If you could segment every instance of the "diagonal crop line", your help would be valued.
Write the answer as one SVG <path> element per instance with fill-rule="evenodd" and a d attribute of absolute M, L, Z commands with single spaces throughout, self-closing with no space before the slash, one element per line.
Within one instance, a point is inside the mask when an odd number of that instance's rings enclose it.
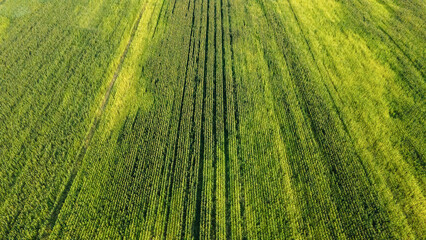
<path fill-rule="evenodd" d="M 57 203 L 51 213 L 50 217 L 48 221 L 48 228 L 53 229 L 57 220 L 59 214 L 66 199 L 77 174 L 79 170 L 80 164 L 86 153 L 94 134 L 96 131 L 100 121 L 110 97 L 110 95 L 117 79 L 122 69 L 124 61 L 126 58 L 130 47 L 132 43 L 144 12 L 147 4 L 144 4 L 139 14 L 137 19 L 133 25 L 130 36 L 125 49 L 121 55 L 119 63 L 106 91 L 103 99 L 100 105 L 89 129 L 84 140 L 83 141 L 82 146 L 78 154 L 69 178 L 65 186 L 64 190 L 60 194 Z"/>
<path fill-rule="evenodd" d="M 225 165 L 225 199 L 226 207 L 225 211 L 226 221 L 226 236 L 229 240 L 232 237 L 231 232 L 231 195 L 230 162 L 229 138 L 228 119 L 228 105 L 227 98 L 228 100 L 227 93 L 228 89 L 227 88 L 227 83 L 225 73 L 225 41 L 224 37 L 223 12 L 223 0 L 221 0 L 221 15 L 220 13 L 221 21 L 221 28 L 222 34 L 221 38 L 222 52 L 222 73 L 223 89 L 222 87 L 223 95 L 223 115 L 224 129 Z"/>
<path fill-rule="evenodd" d="M 195 2 L 192 16 L 190 37 L 188 45 L 188 52 L 187 56 L 185 72 L 184 76 L 183 91 L 180 103 L 179 117 L 178 122 L 178 127 L 177 131 L 176 140 L 174 144 L 174 155 L 172 167 L 170 174 L 170 181 L 168 189 L 168 201 L 166 213 L 166 218 L 164 232 L 164 238 L 167 238 L 168 227 L 169 221 L 172 198 L 173 188 L 173 184 L 176 172 L 176 164 L 177 160 L 178 148 L 179 143 L 182 124 L 183 110 L 185 97 L 187 89 L 188 75 L 188 70 L 190 65 L 191 51 L 191 46 L 193 43 L 194 28 L 195 10 Z"/>
<path fill-rule="evenodd" d="M 217 53 L 218 55 L 217 46 L 217 23 L 218 19 L 217 14 L 217 5 L 218 4 L 214 3 L 214 25 L 213 30 L 214 28 L 213 45 L 214 55 L 213 62 L 214 60 L 213 67 L 213 124 L 212 128 L 213 138 L 213 157 L 212 161 L 213 175 L 212 203 L 211 216 L 211 236 L 213 239 L 216 237 L 216 233 L 217 229 L 216 226 L 217 218 L 216 220 L 217 196 L 217 160 L 218 156 L 217 149 L 218 136 L 217 131 L 217 101 L 218 103 L 217 94 L 217 64 L 218 58 Z"/>
<path fill-rule="evenodd" d="M 196 107 L 197 91 L 199 83 L 196 80 L 193 87 L 192 97 L 193 101 L 192 108 L 192 120 L 190 134 L 190 139 L 191 139 L 189 151 L 187 171 L 186 178 L 186 189 L 183 212 L 181 232 L 181 239 L 185 239 L 185 237 L 187 226 L 187 222 L 188 216 L 187 218 L 188 205 L 187 203 L 190 196 L 192 175 L 191 172 L 195 171 L 195 146 L 196 124 L 195 120 L 196 114 Z M 200 49 L 196 47 L 196 42 L 197 38 L 200 38 L 201 28 L 202 27 L 198 26 L 199 31 L 197 36 L 195 32 L 193 34 L 193 29 L 195 26 L 195 16 L 197 5 L 197 1 L 194 1 L 193 7 L 193 11 L 191 33 L 191 39 L 194 38 L 192 44 L 192 58 L 196 59 L 196 54 L 199 54 Z M 196 74 L 194 75 L 198 76 L 198 62 L 196 63 L 193 62 L 192 65 L 196 65 L 196 67 L 192 66 L 195 70 Z M 195 53 L 195 49 L 197 49 L 199 53 Z M 189 10 L 189 3 L 187 12 Z M 201 16 L 200 19 L 201 22 Z"/>
<path fill-rule="evenodd" d="M 114 74 L 109 84 L 106 92 L 100 106 L 89 130 L 83 143 L 82 148 L 77 156 L 77 163 L 84 158 L 85 154 L 100 121 L 110 97 L 111 92 L 120 73 L 122 69 L 124 61 L 126 57 L 135 35 L 139 25 L 145 9 L 146 3 L 142 8 L 136 21 L 133 26 L 129 41 L 128 42 L 125 49 L 120 57 L 120 61 Z"/>
<path fill-rule="evenodd" d="M 196 201 L 195 218 L 193 226 L 194 239 L 201 239 L 201 212 L 202 196 L 204 181 L 204 165 L 205 155 L 204 157 L 205 149 L 204 141 L 205 139 L 205 120 L 206 116 L 205 110 L 206 100 L 206 96 L 207 88 L 206 90 L 207 78 L 207 66 L 208 52 L 209 26 L 210 22 L 209 15 L 209 9 L 210 5 L 207 0 L 207 9 L 206 28 L 205 37 L 206 35 L 205 44 L 204 68 L 203 75 L 204 73 L 203 80 L 203 89 L 201 121 L 200 152 L 198 171 L 197 190 Z"/>
<path fill-rule="evenodd" d="M 236 147 L 237 154 L 236 161 L 238 161 L 239 173 L 240 200 L 239 198 L 240 211 L 242 234 L 243 239 L 246 239 L 247 231 L 247 225 L 245 209 L 246 204 L 245 201 L 244 179 L 242 179 L 245 174 L 244 164 L 242 163 L 241 150 L 241 143 L 240 120 L 239 111 L 237 82 L 235 65 L 234 40 L 234 35 L 232 27 L 232 23 L 231 4 L 230 0 L 225 3 L 221 0 L 222 6 L 222 11 L 224 11 L 224 5 L 227 9 L 227 17 L 229 40 L 230 50 L 231 60 L 230 58 L 231 70 L 231 76 L 232 84 L 229 84 L 233 87 L 230 90 L 230 94 L 232 94 L 234 115 L 236 138 L 237 142 Z M 224 60 L 225 66 L 227 64 Z"/>

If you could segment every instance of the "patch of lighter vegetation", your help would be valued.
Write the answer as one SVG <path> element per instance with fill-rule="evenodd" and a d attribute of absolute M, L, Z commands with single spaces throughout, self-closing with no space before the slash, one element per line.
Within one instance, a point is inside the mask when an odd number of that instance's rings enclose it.
<path fill-rule="evenodd" d="M 104 1 L 105 0 L 100 0 L 96 1 L 89 1 L 89 3 L 88 4 L 83 6 L 83 5 L 78 6 L 75 11 L 77 16 L 78 16 L 78 26 L 84 29 L 90 29 L 94 27 L 95 18 L 97 17 L 100 10 L 103 5 Z"/>
<path fill-rule="evenodd" d="M 7 30 L 10 24 L 10 20 L 6 17 L 2 16 L 0 16 L 0 43 L 6 38 L 7 34 Z"/>
<path fill-rule="evenodd" d="M 381 195 L 389 208 L 390 219 L 403 219 L 399 222 L 395 221 L 395 233 L 402 232 L 397 229 L 406 229 L 405 235 L 400 237 L 409 239 L 413 237 L 409 221 L 417 223 L 413 225 L 424 225 L 424 206 L 418 203 L 424 202 L 424 197 L 418 184 L 412 175 L 403 170 L 409 167 L 392 141 L 395 126 L 390 114 L 391 100 L 396 99 L 403 102 L 414 104 L 414 99 L 405 93 L 397 83 L 399 77 L 386 61 L 380 59 L 379 53 L 392 50 L 381 38 L 370 39 L 361 33 L 366 30 L 360 28 L 361 24 L 353 24 L 357 21 L 353 16 L 348 16 L 341 5 L 336 5 L 332 9 L 326 1 L 290 0 L 292 5 L 315 58 L 319 69 L 324 78 L 324 82 L 341 111 L 342 118 L 346 123 L 360 155 L 364 157 L 368 166 L 376 170 L 374 175 L 378 182 Z M 381 20 L 377 25 L 390 22 L 391 14 L 384 6 L 376 3 L 365 5 L 366 12 L 371 12 Z M 411 200 L 396 204 L 392 200 L 399 195 L 394 194 L 392 189 L 402 189 L 401 185 L 408 190 Z M 407 209 L 414 208 L 415 205 L 418 209 L 418 213 L 410 213 Z M 375 18 L 365 14 L 364 21 Z M 332 18 L 322 17 L 336 15 Z"/>
<path fill-rule="evenodd" d="M 9 18 L 17 18 L 25 16 L 31 13 L 41 6 L 43 4 L 38 0 L 18 0 L 14 1 L 3 1 L 1 4 L 0 10 L 0 14 L 1 16 L 5 16 Z"/>
<path fill-rule="evenodd" d="M 366 122 L 371 128 L 367 131 L 377 131 L 373 138 L 388 139 L 390 136 L 390 132 L 383 123 L 389 121 L 389 117 L 387 107 L 386 97 L 390 88 L 389 84 L 397 76 L 390 68 L 379 60 L 364 38 L 346 25 L 344 13 L 340 4 L 333 1 L 318 1 L 314 4 L 310 1 L 303 0 L 301 1 L 290 1 L 306 36 L 309 42 L 312 53 L 316 58 L 319 69 L 325 77 L 330 79 L 326 86 L 330 89 L 335 89 L 339 94 L 344 111 L 342 112 L 346 116 L 351 116 L 351 114 L 345 114 L 345 112 L 355 113 L 356 118 L 350 120 L 351 124 L 359 124 L 360 129 Z M 377 7 L 380 11 L 384 20 L 390 17 L 386 9 Z M 369 142 L 375 142 L 372 138 Z"/>
<path fill-rule="evenodd" d="M 116 128 L 116 126 L 121 124 L 128 115 L 135 114 L 139 107 L 143 111 L 148 110 L 152 104 L 154 99 L 151 93 L 147 91 L 146 82 L 147 80 L 142 77 L 141 63 L 144 64 L 147 50 L 155 24 L 150 23 L 152 19 L 157 19 L 159 12 L 159 8 L 154 8 L 155 4 L 159 4 L 152 0 L 147 2 L 142 17 L 126 58 L 124 61 L 122 69 L 115 85 L 113 95 L 109 105 L 105 113 L 106 120 L 104 132 L 109 132 Z"/>

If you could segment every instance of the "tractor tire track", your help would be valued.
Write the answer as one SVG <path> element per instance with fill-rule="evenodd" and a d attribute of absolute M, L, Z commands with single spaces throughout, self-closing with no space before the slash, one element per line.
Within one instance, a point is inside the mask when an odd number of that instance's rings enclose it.
<path fill-rule="evenodd" d="M 421 65 L 417 60 L 413 60 L 410 56 L 401 46 L 382 26 L 378 25 L 378 29 L 384 33 L 388 38 L 391 43 L 397 48 L 415 69 L 419 72 L 423 79 L 425 79 L 426 78 L 424 69 Z M 411 85 L 410 84 L 411 89 L 417 92 L 415 87 Z"/>
<path fill-rule="evenodd" d="M 170 138 L 172 130 L 172 119 L 170 119 L 168 125 L 168 129 L 167 134 L 165 140 L 166 138 L 166 143 L 163 149 L 162 154 L 162 160 L 163 164 L 161 168 L 160 175 L 158 176 L 164 176 L 166 168 L 167 152 L 170 146 L 170 141 L 168 141 Z M 176 106 L 176 97 L 174 93 L 173 98 L 174 99 L 172 105 L 171 110 L 172 114 L 175 110 Z M 161 194 L 161 187 L 158 187 L 156 192 L 156 196 L 160 196 Z M 155 224 L 153 224 L 150 229 L 151 234 L 152 233 L 155 232 Z M 156 209 L 152 212 L 157 212 L 159 207 L 159 203 L 157 203 L 154 208 Z M 150 237 L 153 238 L 153 236 Z"/>
<path fill-rule="evenodd" d="M 168 172 L 171 174 L 170 179 L 168 190 L 168 195 L 166 215 L 165 224 L 165 228 L 163 237 L 166 239 L 167 238 L 167 234 L 170 212 L 171 204 L 173 189 L 173 184 L 175 175 L 177 158 L 177 154 L 180 135 L 182 123 L 183 111 L 184 102 L 187 88 L 188 78 L 188 71 L 191 54 L 191 46 L 193 39 L 194 17 L 195 7 L 193 13 L 191 29 L 189 42 L 188 47 L 188 51 L 185 70 L 184 78 L 183 91 L 180 103 L 180 107 L 176 140 L 174 144 L 174 149 L 173 162 L 171 167 L 172 169 Z"/>
<path fill-rule="evenodd" d="M 232 21 L 231 10 L 230 11 L 231 5 L 230 0 L 227 0 L 228 27 L 228 32 L 230 39 L 231 65 L 232 91 L 234 115 L 237 145 L 237 160 L 239 165 L 239 177 L 240 197 L 239 201 L 240 207 L 241 226 L 242 230 L 242 238 L 245 239 L 247 238 L 247 228 L 245 208 L 245 190 L 243 176 L 244 178 L 244 165 L 240 162 L 238 160 L 242 160 L 241 155 L 241 137 L 239 119 L 239 114 L 238 93 L 236 79 L 235 61 L 234 44 L 233 34 L 231 25 Z M 223 15 L 224 8 L 223 5 L 223 0 L 221 0 L 222 6 L 222 17 Z M 226 66 L 225 61 L 224 62 L 224 66 Z"/>
<path fill-rule="evenodd" d="M 165 1 L 163 1 L 161 6 L 159 14 L 157 18 L 156 24 L 154 28 L 153 35 L 152 33 L 152 37 L 153 39 L 156 34 L 159 23 L 162 16 L 164 4 Z"/>
<path fill-rule="evenodd" d="M 330 187 L 333 189 L 341 189 L 347 186 L 351 186 L 350 179 L 356 176 L 367 176 L 360 164 L 359 155 L 355 152 L 350 150 L 351 142 L 345 139 L 346 135 L 334 134 L 332 140 L 326 137 L 333 133 L 333 129 L 337 129 L 340 119 L 332 120 L 331 112 L 328 108 L 323 99 L 316 97 L 315 105 L 311 96 L 318 96 L 312 87 L 307 84 L 312 81 L 313 77 L 311 71 L 302 63 L 295 50 L 295 48 L 288 39 L 288 33 L 279 19 L 275 20 L 263 5 L 263 1 L 260 1 L 268 22 L 276 29 L 275 34 L 276 42 L 280 44 L 281 51 L 289 70 L 289 74 L 292 79 L 296 79 L 295 84 L 300 94 L 300 98 L 303 102 L 301 109 L 308 117 L 307 119 L 315 140 L 318 144 L 318 147 L 326 162 L 329 173 L 332 177 L 330 180 Z M 364 218 L 368 217 L 365 212 L 372 212 L 371 208 L 377 210 L 372 221 L 376 221 L 380 224 L 384 224 L 388 222 L 389 216 L 383 212 L 375 202 L 369 199 L 378 199 L 377 195 L 372 189 L 370 183 L 366 179 L 366 183 L 362 185 L 363 191 L 342 191 L 332 197 L 334 202 L 338 202 L 342 199 L 350 199 L 357 198 L 363 205 L 359 204 L 355 206 L 349 205 L 338 206 L 337 211 L 342 212 L 349 212 L 357 217 Z M 347 229 L 348 237 L 352 237 L 361 232 L 371 235 L 379 234 L 374 230 L 365 228 L 365 226 L 359 226 L 355 227 L 353 224 L 353 218 L 341 218 L 343 228 Z M 337 159 L 351 159 L 357 171 L 343 173 L 344 169 L 347 169 L 348 162 L 337 161 Z M 323 119 L 328 122 L 327 130 L 321 123 L 319 119 Z M 336 143 L 346 143 L 339 145 Z M 332 227 L 329 232 L 333 232 Z"/>
<path fill-rule="evenodd" d="M 195 219 L 193 227 L 194 231 L 194 239 L 200 239 L 201 215 L 202 192 L 204 183 L 203 179 L 204 171 L 204 162 L 205 160 L 204 156 L 205 148 L 204 143 L 205 133 L 204 133 L 206 113 L 205 112 L 206 100 L 206 96 L 207 88 L 206 90 L 207 76 L 207 65 L 208 55 L 209 23 L 209 3 L 207 0 L 207 7 L 206 30 L 205 34 L 206 38 L 205 43 L 204 69 L 203 76 L 203 88 L 202 109 L 201 124 L 200 151 L 198 175 L 198 181 L 196 200 Z"/>
<path fill-rule="evenodd" d="M 348 128 L 346 123 L 342 117 L 343 115 L 338 107 L 334 98 L 331 93 L 330 89 L 325 83 L 325 78 L 322 73 L 319 67 L 318 62 L 313 52 L 310 44 L 304 32 L 298 17 L 296 13 L 290 0 L 287 0 L 290 9 L 296 21 L 298 27 L 300 31 L 305 43 L 308 48 L 310 54 L 315 64 L 315 66 L 321 78 L 323 85 L 324 86 L 331 101 L 333 107 L 336 112 L 339 119 L 342 124 L 343 128 L 345 132 L 348 136 L 353 145 L 355 141 L 352 136 Z M 358 152 L 356 152 L 356 155 L 358 155 L 358 159 L 361 159 Z M 332 83 L 335 90 L 337 91 L 335 86 L 334 83 Z"/>
<path fill-rule="evenodd" d="M 197 132 L 195 117 L 196 119 L 197 95 L 197 90 L 200 85 L 200 81 L 198 76 L 199 72 L 199 61 L 201 45 L 201 36 L 203 13 L 199 14 L 198 31 L 197 38 L 193 39 L 196 40 L 198 37 L 198 45 L 195 40 L 194 42 L 193 56 L 195 59 L 194 67 L 195 71 L 194 78 L 194 83 L 192 98 L 193 102 L 192 111 L 192 123 L 190 137 L 191 141 L 190 148 L 189 158 L 192 162 L 188 168 L 189 172 L 187 176 L 187 184 L 186 189 L 187 193 L 185 197 L 185 202 L 187 202 L 190 194 L 191 182 L 192 177 L 197 176 L 196 170 L 196 164 L 197 160 L 195 156 L 196 154 L 196 140 Z M 181 239 L 185 239 L 186 228 L 188 228 L 187 223 L 187 216 L 188 206 L 184 204 L 184 212 L 182 228 L 181 235 Z M 200 8 L 201 10 L 205 1 L 202 0 L 200 4 Z M 193 234 L 194 225 L 189 232 Z M 197 56 L 195 55 L 195 49 L 197 49 Z M 198 184 L 195 180 L 192 184 Z M 194 10 L 196 7 L 196 3 L 194 3 Z M 195 9 L 193 14 L 195 16 Z M 198 161 L 202 161 L 199 158 Z"/>
<path fill-rule="evenodd" d="M 225 73 L 225 48 L 224 46 L 225 42 L 224 37 L 223 14 L 223 0 L 221 0 L 221 11 L 220 15 L 221 23 L 221 27 L 222 35 L 221 33 L 222 56 L 222 77 L 223 113 L 224 135 L 225 159 L 225 204 L 226 232 L 226 236 L 229 240 L 231 237 L 231 213 L 230 192 L 231 188 L 230 183 L 230 170 L 229 147 L 229 141 L 228 118 L 227 113 L 228 115 L 227 90 L 227 83 Z"/>
<path fill-rule="evenodd" d="M 217 195 L 217 160 L 218 156 L 217 151 L 217 139 L 218 141 L 217 132 L 217 90 L 217 40 L 217 10 L 216 3 L 214 3 L 214 27 L 213 46 L 214 52 L 213 75 L 213 124 L 212 128 L 213 136 L 213 157 L 212 161 L 213 175 L 212 203 L 211 220 L 211 235 L 212 239 L 216 239 L 216 230 Z"/>
<path fill-rule="evenodd" d="M 115 72 L 108 86 L 107 90 L 94 118 L 94 119 L 83 141 L 82 146 L 77 156 L 72 170 L 69 178 L 66 184 L 64 190 L 60 194 L 57 203 L 54 208 L 48 220 L 48 228 L 52 230 L 56 222 L 59 214 L 63 206 L 77 174 L 79 170 L 82 160 L 83 160 L 89 146 L 94 134 L 95 133 L 105 109 L 116 81 L 121 71 L 128 52 L 132 43 L 144 12 L 146 5 L 145 3 L 144 5 L 139 13 L 138 17 L 133 25 L 131 32 L 130 37 L 124 50 L 120 58 L 120 60 Z"/>
<path fill-rule="evenodd" d="M 339 119 L 345 132 L 347 135 L 352 146 L 355 146 L 355 141 L 353 138 L 352 134 L 351 134 L 347 125 L 343 118 L 343 115 L 340 110 L 336 103 L 335 99 L 332 95 L 330 89 L 325 83 L 325 78 L 322 73 L 319 67 L 318 62 L 313 52 L 310 44 L 304 32 L 300 22 L 290 0 L 287 0 L 288 3 L 291 11 L 296 21 L 298 27 L 304 40 L 304 41 L 308 48 L 310 54 L 315 64 L 315 66 L 321 78 L 324 88 L 325 88 L 330 99 L 333 107 L 336 112 Z M 364 172 L 366 176 L 368 176 L 368 172 L 366 167 L 364 163 L 361 161 L 361 157 L 358 151 L 354 150 L 354 154 L 356 155 L 358 161 L 362 167 L 363 171 Z M 372 186 L 373 185 L 369 176 L 367 179 L 368 183 Z M 332 83 L 335 90 L 336 89 L 333 82 Z M 356 147 L 352 147 L 353 150 Z"/>
<path fill-rule="evenodd" d="M 344 131 L 348 137 L 350 146 L 354 151 L 355 158 L 361 167 L 361 171 L 366 177 L 369 186 L 373 187 L 374 185 L 370 176 L 369 175 L 368 168 L 362 159 L 360 153 L 356 150 L 355 145 L 355 140 L 352 135 L 347 125 L 342 116 L 343 116 L 335 101 L 335 100 L 331 94 L 329 87 L 326 85 L 324 80 L 325 78 L 321 72 L 319 67 L 318 62 L 315 57 L 310 45 L 302 28 L 301 24 L 291 3 L 290 0 L 287 0 L 291 11 L 293 15 L 302 34 L 304 40 L 307 46 L 311 56 L 314 61 L 316 68 L 320 75 L 323 84 L 327 92 L 327 93 L 331 100 L 333 108 L 334 108 L 341 123 Z M 397 48 L 408 60 L 423 77 L 424 77 L 423 73 L 419 69 L 417 65 L 409 56 L 389 34 L 380 26 L 377 28 L 382 31 L 390 40 Z M 415 91 L 414 87 L 411 89 Z M 379 196 L 374 196 L 377 198 Z"/>
<path fill-rule="evenodd" d="M 190 145 L 188 159 L 188 164 L 186 174 L 186 184 L 184 201 L 182 222 L 181 235 L 181 239 L 185 239 L 187 215 L 188 207 L 188 200 L 190 195 L 191 187 L 191 181 L 193 173 L 194 175 L 195 163 L 194 153 L 195 151 L 195 139 L 196 125 L 195 121 L 196 107 L 196 90 L 198 87 L 198 82 L 194 80 L 193 85 L 194 85 L 192 95 L 192 102 L 193 100 L 192 109 L 191 123 L 190 134 Z M 192 45 L 192 70 L 195 67 L 197 74 L 198 72 L 198 66 L 194 66 L 198 63 L 194 63 L 195 56 L 196 42 L 196 37 L 199 37 L 200 33 L 196 36 L 194 32 L 195 22 L 195 12 L 197 1 L 194 1 L 191 31 L 190 35 L 192 40 L 193 38 Z M 189 11 L 189 4 L 187 10 Z M 200 31 L 202 29 L 199 27 Z"/>

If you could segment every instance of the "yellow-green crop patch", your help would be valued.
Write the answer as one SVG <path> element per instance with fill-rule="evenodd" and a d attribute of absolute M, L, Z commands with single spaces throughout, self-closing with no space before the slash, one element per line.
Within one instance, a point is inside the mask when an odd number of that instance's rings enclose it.
<path fill-rule="evenodd" d="M 0 41 L 4 39 L 7 35 L 7 30 L 9 26 L 10 22 L 10 21 L 7 17 L 1 16 L 0 17 Z"/>

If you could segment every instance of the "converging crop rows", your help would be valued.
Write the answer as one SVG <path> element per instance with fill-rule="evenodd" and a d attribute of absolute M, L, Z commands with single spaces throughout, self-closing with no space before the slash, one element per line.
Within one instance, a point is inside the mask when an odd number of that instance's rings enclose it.
<path fill-rule="evenodd" d="M 421 239 L 426 235 L 425 164 L 425 96 L 426 2 L 419 0 L 410 1 L 260 0 L 78 0 L 74 1 L 44 0 L 0 0 L 0 239 Z"/>

